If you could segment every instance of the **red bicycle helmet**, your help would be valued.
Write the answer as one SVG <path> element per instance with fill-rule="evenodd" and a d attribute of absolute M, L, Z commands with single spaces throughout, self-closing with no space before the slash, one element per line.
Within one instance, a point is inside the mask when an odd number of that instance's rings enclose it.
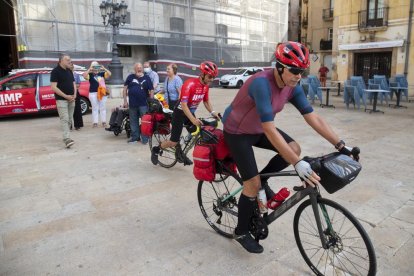
<path fill-rule="evenodd" d="M 200 64 L 200 69 L 202 73 L 211 75 L 213 78 L 217 77 L 218 73 L 218 69 L 217 65 L 212 62 L 208 61 L 205 61 Z"/>
<path fill-rule="evenodd" d="M 309 54 L 309 50 L 302 44 L 298 42 L 289 41 L 287 42 L 281 43 L 277 46 L 275 54 L 276 60 L 284 65 L 299 68 L 306 69 L 310 66 Z"/>

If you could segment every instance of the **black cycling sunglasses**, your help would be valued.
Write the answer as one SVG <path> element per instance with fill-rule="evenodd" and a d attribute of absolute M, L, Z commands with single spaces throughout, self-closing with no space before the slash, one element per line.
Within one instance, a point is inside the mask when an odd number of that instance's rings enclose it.
<path fill-rule="evenodd" d="M 295 75 L 303 74 L 303 73 L 306 69 L 294 67 L 291 67 L 279 62 L 278 63 L 280 64 L 285 68 L 289 70 L 289 72 Z"/>

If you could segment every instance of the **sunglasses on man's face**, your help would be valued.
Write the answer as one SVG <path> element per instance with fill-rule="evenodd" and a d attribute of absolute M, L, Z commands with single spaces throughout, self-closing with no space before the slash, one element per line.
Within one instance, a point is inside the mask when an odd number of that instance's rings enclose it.
<path fill-rule="evenodd" d="M 280 64 L 285 68 L 289 70 L 289 72 L 293 74 L 294 75 L 296 75 L 303 74 L 303 73 L 305 70 L 306 69 L 300 68 L 287 66 L 287 65 L 280 63 L 278 64 Z"/>
<path fill-rule="evenodd" d="M 289 71 L 290 72 L 295 75 L 304 74 L 302 73 L 306 70 L 305 69 L 292 67 L 287 67 L 287 68 Z"/>

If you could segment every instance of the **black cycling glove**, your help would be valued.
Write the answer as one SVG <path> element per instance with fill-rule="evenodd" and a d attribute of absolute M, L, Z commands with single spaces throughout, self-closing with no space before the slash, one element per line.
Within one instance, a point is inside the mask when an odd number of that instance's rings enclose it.
<path fill-rule="evenodd" d="M 351 147 L 346 146 L 344 141 L 342 140 L 335 145 L 335 148 L 342 154 L 349 156 L 352 156 L 357 162 L 359 159 L 359 152 L 353 152 L 353 148 Z"/>

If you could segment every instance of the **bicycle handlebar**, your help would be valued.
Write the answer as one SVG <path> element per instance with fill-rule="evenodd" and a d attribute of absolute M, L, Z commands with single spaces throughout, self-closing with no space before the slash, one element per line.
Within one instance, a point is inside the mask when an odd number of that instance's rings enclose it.
<path fill-rule="evenodd" d="M 312 170 L 318 173 L 322 167 L 321 162 L 323 160 L 324 156 L 320 157 L 304 157 L 303 160 L 307 162 L 311 165 Z M 359 159 L 360 150 L 358 147 L 354 147 L 351 151 L 351 154 L 354 160 L 358 161 Z M 305 189 L 305 187 L 303 186 L 294 186 L 293 189 L 295 191 L 300 191 Z"/>
<path fill-rule="evenodd" d="M 218 115 L 219 119 L 218 119 L 215 117 L 202 118 L 198 118 L 202 123 L 208 125 L 208 121 L 205 119 L 209 119 L 213 118 L 216 119 L 217 123 L 220 122 L 221 122 L 222 117 L 220 113 L 218 113 Z M 196 130 L 190 134 L 193 136 L 195 136 L 199 134 L 201 130 L 201 127 L 200 126 L 196 126 Z"/>
<path fill-rule="evenodd" d="M 304 160 L 310 164 L 313 171 L 318 172 L 321 168 L 321 160 L 325 157 L 313 157 L 315 158 L 309 157 L 305 157 Z M 351 154 L 354 160 L 358 161 L 359 159 L 360 150 L 358 147 L 354 147 L 351 151 Z"/>

